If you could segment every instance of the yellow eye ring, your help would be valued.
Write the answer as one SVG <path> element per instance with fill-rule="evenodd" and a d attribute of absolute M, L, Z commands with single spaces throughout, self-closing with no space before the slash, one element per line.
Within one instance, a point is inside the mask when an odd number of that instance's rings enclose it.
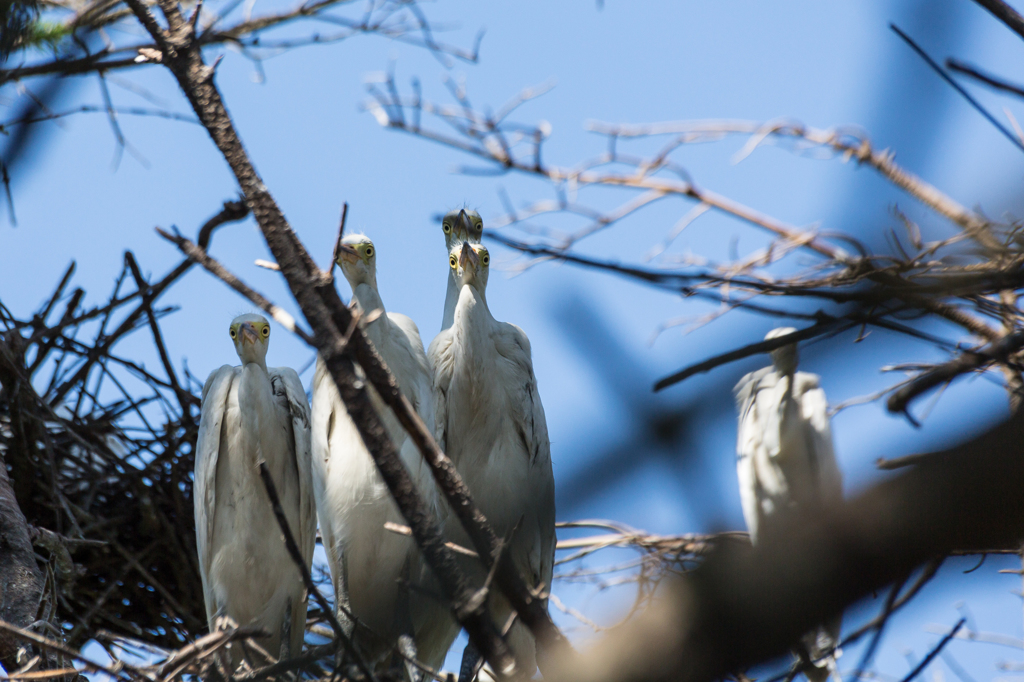
<path fill-rule="evenodd" d="M 451 231 L 451 225 L 448 223 L 443 223 L 443 232 L 448 235 Z"/>
<path fill-rule="evenodd" d="M 261 331 L 261 335 L 265 338 L 269 336 L 270 332 L 270 330 L 269 326 L 264 326 Z"/>
<path fill-rule="evenodd" d="M 365 250 L 365 254 L 368 258 L 369 257 L 373 255 L 373 248 L 368 246 Z"/>
<path fill-rule="evenodd" d="M 481 221 L 477 221 L 475 225 L 476 229 L 482 232 L 483 227 L 482 223 L 482 219 Z"/>
<path fill-rule="evenodd" d="M 450 256 L 449 262 L 451 268 L 456 268 L 457 266 L 457 260 L 454 256 Z"/>
<path fill-rule="evenodd" d="M 489 256 L 488 254 L 484 254 L 481 259 L 482 264 L 486 267 L 489 263 Z"/>
<path fill-rule="evenodd" d="M 236 330 L 234 329 L 230 329 L 229 332 L 231 338 L 234 339 L 236 338 Z"/>

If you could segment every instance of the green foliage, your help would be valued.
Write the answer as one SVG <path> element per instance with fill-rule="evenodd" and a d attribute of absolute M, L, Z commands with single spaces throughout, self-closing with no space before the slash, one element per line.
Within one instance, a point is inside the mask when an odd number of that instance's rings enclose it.
<path fill-rule="evenodd" d="M 39 12 L 37 0 L 0 0 L 0 63 L 6 60 L 10 53 L 20 46 L 27 35 L 31 33 L 37 21 Z"/>
<path fill-rule="evenodd" d="M 27 30 L 18 48 L 33 47 L 48 47 L 51 51 L 56 51 L 65 36 L 72 32 L 72 28 L 62 23 L 42 20 L 36 20 Z"/>
<path fill-rule="evenodd" d="M 64 24 L 39 18 L 38 0 L 0 0 L 0 64 L 4 61 L 15 51 L 31 47 L 44 48 L 56 52 L 64 38 L 71 33 L 72 29 Z"/>

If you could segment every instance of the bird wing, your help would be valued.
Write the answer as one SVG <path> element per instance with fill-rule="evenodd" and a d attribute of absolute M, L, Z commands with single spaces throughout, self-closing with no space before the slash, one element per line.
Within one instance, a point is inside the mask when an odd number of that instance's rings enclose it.
<path fill-rule="evenodd" d="M 522 445 L 530 460 L 531 509 L 536 515 L 536 533 L 533 545 L 528 554 L 534 586 L 543 583 L 549 591 L 553 570 L 555 543 L 555 508 L 554 485 L 549 440 L 545 414 L 539 393 L 536 377 L 533 370 L 531 345 L 525 332 L 515 324 L 502 323 L 495 337 L 495 346 L 500 356 L 511 364 L 512 381 L 505 385 L 510 394 L 509 411 Z"/>
<path fill-rule="evenodd" d="M 300 498 L 300 528 L 296 530 L 296 539 L 307 567 L 311 564 L 315 545 L 316 527 L 316 509 L 312 473 L 311 412 L 304 388 L 296 371 L 288 366 L 268 369 L 272 383 L 280 383 L 283 387 L 289 413 L 291 417 L 293 437 L 293 455 L 298 475 Z"/>
<path fill-rule="evenodd" d="M 207 605 L 214 603 L 209 596 L 206 576 L 210 560 L 209 544 L 212 539 L 215 507 L 216 475 L 221 436 L 227 401 L 232 386 L 240 368 L 224 365 L 209 375 L 202 392 L 201 415 L 196 447 L 193 498 L 197 546 L 203 586 Z"/>
<path fill-rule="evenodd" d="M 435 408 L 430 367 L 417 326 L 410 317 L 397 313 L 388 313 L 389 319 L 401 334 L 403 351 L 397 363 L 398 367 L 394 368 L 403 392 L 412 404 L 429 429 L 434 430 L 434 418 Z"/>
<path fill-rule="evenodd" d="M 506 387 L 511 397 L 509 408 L 521 440 L 533 466 L 541 466 L 546 462 L 550 467 L 550 448 L 544 411 L 542 406 L 532 365 L 531 346 L 528 338 L 521 328 L 509 323 L 501 323 L 499 331 L 495 336 L 495 346 L 500 356 L 512 364 L 512 383 Z"/>
<path fill-rule="evenodd" d="M 338 390 L 322 358 L 318 355 L 314 375 L 311 411 L 312 451 L 312 468 L 314 493 L 318 510 L 323 511 L 323 515 L 318 518 L 324 548 L 331 566 L 333 583 L 337 590 L 339 576 L 333 574 L 342 563 L 343 557 L 337 553 L 339 547 L 336 535 L 338 520 L 332 510 L 327 495 L 328 475 L 331 467 L 330 442 L 332 434 L 338 423 L 338 410 L 345 410 Z"/>
<path fill-rule="evenodd" d="M 795 379 L 796 394 L 799 395 L 801 415 L 807 427 L 808 450 L 815 459 L 814 464 L 817 474 L 821 499 L 827 502 L 842 499 L 842 475 L 835 456 L 826 396 L 824 391 L 820 386 L 818 376 L 810 373 L 798 372 Z"/>
<path fill-rule="evenodd" d="M 752 540 L 756 542 L 759 528 L 760 512 L 760 488 L 758 480 L 755 461 L 759 451 L 764 447 L 763 439 L 762 416 L 757 413 L 757 395 L 762 384 L 773 370 L 769 367 L 747 374 L 733 387 L 739 415 L 737 437 L 737 470 L 742 510 L 745 521 Z"/>
<path fill-rule="evenodd" d="M 539 536 L 537 548 L 539 556 L 535 562 L 531 557 L 531 562 L 538 574 L 538 579 L 534 587 L 543 584 L 544 591 L 549 593 L 552 588 L 553 568 L 555 559 L 556 537 L 555 525 L 556 521 L 556 515 L 554 481 L 550 458 L 548 458 L 546 466 L 542 466 L 538 474 L 539 482 L 533 487 L 536 494 Z"/>
<path fill-rule="evenodd" d="M 427 355 L 433 378 L 434 412 L 434 426 L 435 439 L 442 451 L 447 452 L 448 402 L 448 394 L 455 368 L 453 349 L 454 334 L 450 328 L 439 333 L 430 344 Z"/>
<path fill-rule="evenodd" d="M 388 313 L 395 343 L 389 344 L 389 362 L 403 393 L 409 400 L 429 431 L 435 433 L 435 400 L 432 374 L 417 326 L 409 317 L 398 313 Z M 400 446 L 402 459 L 410 469 L 421 490 L 428 498 L 428 503 L 435 507 L 434 488 L 428 483 L 432 478 L 428 464 L 409 438 Z"/>

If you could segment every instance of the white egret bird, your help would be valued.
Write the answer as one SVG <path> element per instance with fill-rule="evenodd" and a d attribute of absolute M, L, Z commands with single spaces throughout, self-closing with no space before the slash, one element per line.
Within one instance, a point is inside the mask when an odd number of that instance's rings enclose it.
<path fill-rule="evenodd" d="M 793 513 L 810 512 L 824 504 L 834 503 L 842 498 L 842 476 L 835 457 L 826 400 L 817 375 L 797 371 L 797 347 L 795 343 L 771 351 L 773 365 L 745 375 L 734 388 L 739 414 L 737 449 L 737 470 L 744 517 L 753 543 L 771 536 L 782 520 Z M 812 661 L 819 661 L 807 673 L 809 680 L 824 681 L 834 669 L 834 658 L 827 655 L 838 642 L 841 620 L 838 618 L 804 637 L 804 642 Z M 792 328 L 778 328 L 769 332 L 764 339 L 769 340 L 797 331 Z"/>
<path fill-rule="evenodd" d="M 314 476 L 321 531 L 339 605 L 348 609 L 362 626 L 354 630 L 357 643 L 372 665 L 381 662 L 400 643 L 405 651 L 412 642 L 402 636 L 412 635 L 408 582 L 416 582 L 422 571 L 414 539 L 384 529 L 385 522 L 405 523 L 359 434 L 323 361 L 317 358 L 312 405 Z M 430 430 L 434 428 L 434 409 L 430 371 L 417 327 L 408 316 L 385 312 L 376 283 L 376 250 L 371 240 L 360 234 L 350 234 L 342 240 L 337 261 L 352 288 L 354 300 L 368 321 L 363 331 L 396 378 L 399 386 Z M 429 505 L 436 507 L 436 489 L 428 465 L 390 409 L 370 387 L 370 397 L 404 463 Z M 428 643 L 420 647 L 419 658 L 441 665 Z M 338 615 L 347 628 L 355 626 L 343 611 Z"/>
<path fill-rule="evenodd" d="M 449 255 L 453 247 L 464 242 L 468 242 L 472 244 L 480 244 L 483 230 L 483 222 L 478 212 L 474 210 L 459 209 L 461 210 L 447 212 L 442 219 L 442 228 L 445 239 L 445 253 Z M 452 324 L 454 317 L 454 310 L 459 297 L 460 289 L 455 270 L 449 268 L 449 272 L 442 324 L 442 331 L 449 328 Z"/>
<path fill-rule="evenodd" d="M 465 242 L 454 246 L 449 255 L 449 267 L 456 277 L 458 293 L 451 326 L 432 340 L 428 353 L 433 368 L 436 403 L 437 438 L 441 447 L 453 461 L 477 503 L 498 536 L 509 541 L 505 549 L 529 587 L 546 591 L 550 589 L 555 549 L 555 510 L 554 483 L 545 416 L 533 369 L 530 343 L 522 328 L 495 319 L 489 310 L 485 296 L 490 256 L 484 246 Z M 536 668 L 535 644 L 529 630 L 517 621 L 508 635 L 522 675 L 530 676 Z M 513 610 L 499 590 L 490 591 L 489 607 L 497 625 L 503 628 Z M 449 523 L 445 528 L 449 540 L 468 547 L 470 541 L 459 524 Z M 476 586 L 482 586 L 485 576 L 481 562 L 475 560 L 465 563 Z M 463 664 L 463 678 L 472 669 L 474 650 L 469 646 Z"/>
<path fill-rule="evenodd" d="M 258 314 L 236 316 L 228 329 L 242 366 L 224 365 L 209 376 L 203 388 L 195 467 L 194 508 L 200 570 L 209 625 L 214 630 L 218 616 L 227 616 L 241 625 L 257 625 L 270 632 L 270 638 L 261 642 L 270 653 L 283 658 L 300 654 L 305 627 L 306 595 L 300 572 L 288 552 L 258 471 L 258 463 L 264 460 L 274 481 L 286 518 L 308 568 L 312 561 L 316 530 L 316 511 L 312 487 L 310 441 L 310 409 L 297 373 L 288 367 L 268 368 L 265 361 L 271 328 L 268 320 Z M 236 665 L 242 659 L 237 650 L 232 657 Z"/>

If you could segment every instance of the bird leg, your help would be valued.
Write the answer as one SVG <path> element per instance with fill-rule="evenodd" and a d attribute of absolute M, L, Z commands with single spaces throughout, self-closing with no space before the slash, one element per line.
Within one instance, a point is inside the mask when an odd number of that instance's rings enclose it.
<path fill-rule="evenodd" d="M 396 646 L 397 651 L 392 660 L 392 668 L 396 669 L 397 677 L 401 678 L 403 666 L 406 682 L 422 682 L 422 671 L 412 662 L 418 660 L 418 653 L 413 634 L 414 630 L 410 610 L 410 584 L 409 575 L 411 568 L 408 558 L 403 567 L 402 573 L 398 581 L 399 589 L 396 599 L 396 605 L 395 622 L 399 635 Z"/>
<path fill-rule="evenodd" d="M 349 638 L 353 637 L 355 627 L 355 623 L 351 615 L 350 597 L 347 585 L 347 552 L 343 550 L 341 560 L 341 569 L 335 579 L 335 589 L 336 617 L 342 629 Z"/>
<path fill-rule="evenodd" d="M 230 630 L 238 627 L 238 625 L 233 619 L 226 615 L 226 607 L 222 604 L 220 604 L 213 618 L 214 625 L 213 630 L 217 631 Z M 235 668 L 234 661 L 242 658 L 236 655 L 231 642 L 220 649 L 218 653 L 221 664 L 226 671 L 233 672 Z"/>
<path fill-rule="evenodd" d="M 473 682 L 476 678 L 483 664 L 483 658 L 472 642 L 469 642 L 465 648 L 463 654 L 458 682 Z"/>
<path fill-rule="evenodd" d="M 422 682 L 423 674 L 421 670 L 413 663 L 418 657 L 418 653 L 413 636 L 407 633 L 402 633 L 398 639 L 397 648 L 402 655 L 402 659 L 405 664 L 405 672 L 408 682 Z"/>
<path fill-rule="evenodd" d="M 284 661 L 291 658 L 292 605 L 291 597 L 286 600 L 284 612 L 284 619 L 281 627 L 280 636 L 281 637 L 279 655 L 279 661 Z"/>
<path fill-rule="evenodd" d="M 336 606 L 335 611 L 336 618 L 346 636 L 352 641 L 354 636 L 355 622 L 351 616 L 350 599 L 347 584 L 347 550 L 343 548 L 341 554 L 340 569 L 334 577 L 335 601 Z M 336 668 L 340 670 L 346 670 L 351 661 L 347 660 L 345 647 L 339 646 L 336 651 Z"/>

